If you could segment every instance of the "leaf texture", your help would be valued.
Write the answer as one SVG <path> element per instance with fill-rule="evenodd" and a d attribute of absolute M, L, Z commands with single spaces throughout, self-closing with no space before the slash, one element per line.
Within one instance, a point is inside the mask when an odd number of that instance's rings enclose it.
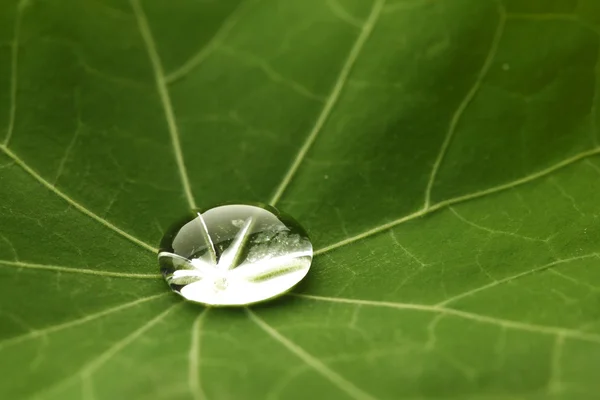
<path fill-rule="evenodd" d="M 597 111 L 600 5 L 596 0 L 178 0 L 167 2 L 156 0 L 13 0 L 0 3 L 0 226 L 0 397 L 9 399 L 478 399 L 594 399 L 600 391 L 600 144 Z M 172 296 L 157 271 L 156 247 L 166 227 L 188 209 L 233 201 L 271 203 L 292 215 L 308 229 L 317 251 L 309 278 L 280 300 L 250 309 L 205 309 Z"/>

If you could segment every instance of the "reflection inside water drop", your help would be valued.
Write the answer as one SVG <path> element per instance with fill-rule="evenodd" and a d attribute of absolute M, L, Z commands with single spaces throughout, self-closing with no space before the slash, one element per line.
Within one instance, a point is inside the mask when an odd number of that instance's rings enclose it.
<path fill-rule="evenodd" d="M 306 233 L 296 221 L 268 206 L 236 205 L 218 206 L 203 212 L 198 211 L 173 226 L 162 239 L 158 257 L 161 271 L 171 289 L 188 300 L 209 305 L 245 305 L 273 298 L 289 290 L 307 274 L 312 260 L 312 245 Z"/>

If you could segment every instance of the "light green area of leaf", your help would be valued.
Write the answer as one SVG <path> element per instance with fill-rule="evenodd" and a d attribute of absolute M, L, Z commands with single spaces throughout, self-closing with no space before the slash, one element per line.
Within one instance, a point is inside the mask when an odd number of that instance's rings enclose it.
<path fill-rule="evenodd" d="M 600 391 L 600 145 L 597 110 L 600 7 L 598 0 L 155 0 L 13 0 L 0 3 L 0 233 L 0 399 L 473 399 L 595 399 Z M 227 201 L 272 203 L 294 216 L 310 231 L 317 253 L 309 278 L 283 299 L 250 310 L 210 309 L 181 302 L 158 277 L 155 249 L 164 229 L 191 206 L 209 206 Z"/>

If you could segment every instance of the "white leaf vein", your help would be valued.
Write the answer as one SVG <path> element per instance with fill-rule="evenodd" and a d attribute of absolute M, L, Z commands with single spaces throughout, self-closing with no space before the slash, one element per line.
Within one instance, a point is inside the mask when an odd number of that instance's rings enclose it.
<path fill-rule="evenodd" d="M 287 188 L 314 142 L 321 131 L 338 101 L 353 67 L 364 46 L 371 34 L 379 18 L 382 9 L 386 0 L 376 0 L 372 9 L 345 61 L 324 106 L 307 138 L 297 154 L 287 172 L 276 189 L 268 204 L 275 206 Z"/>
<path fill-rule="evenodd" d="M 91 211 L 69 196 L 61 191 L 54 185 L 49 182 L 40 175 L 34 170 L 17 155 L 4 145 L 0 145 L 0 151 L 4 152 L 11 159 L 20 167 L 32 177 L 45 187 L 68 203 L 76 209 L 87 216 L 95 220 L 104 226 L 132 242 L 154 253 L 158 253 L 158 249 L 133 236 L 101 217 Z"/>
<path fill-rule="evenodd" d="M 476 78 L 474 83 L 453 115 L 448 129 L 438 155 L 434 163 L 427 185 L 425 194 L 424 209 L 429 208 L 431 200 L 431 194 L 436 177 L 440 167 L 444 159 L 456 131 L 458 124 L 464 113 L 475 97 L 479 90 L 492 65 L 494 59 L 498 50 L 505 26 L 506 18 L 506 14 L 502 4 L 498 1 L 499 15 L 499 19 L 496 30 L 491 42 L 490 49 Z"/>
<path fill-rule="evenodd" d="M 284 336 L 268 324 L 251 310 L 246 308 L 249 318 L 274 339 L 303 361 L 321 375 L 330 381 L 341 390 L 357 400 L 374 400 L 374 397 L 362 390 L 330 368 L 296 344 Z"/>
<path fill-rule="evenodd" d="M 192 325 L 190 347 L 188 355 L 188 384 L 193 400 L 204 400 L 207 398 L 202 388 L 200 375 L 201 376 L 200 368 L 201 364 L 200 360 L 201 354 L 201 338 L 202 334 L 201 332 L 204 319 L 210 308 L 207 308 L 199 314 Z"/>
<path fill-rule="evenodd" d="M 600 254 L 596 253 L 591 253 L 591 254 L 556 260 L 541 266 L 501 279 L 490 282 L 490 283 L 470 290 L 454 296 L 436 304 L 439 307 L 444 306 L 483 291 L 507 283 L 514 281 L 520 278 L 535 274 L 563 264 L 567 264 L 575 261 L 593 258 L 600 259 Z"/>
<path fill-rule="evenodd" d="M 165 318 L 166 316 L 183 303 L 177 303 L 143 324 L 143 325 L 114 344 L 87 363 L 77 371 L 71 375 L 59 381 L 50 387 L 36 394 L 39 396 L 54 392 L 64 387 L 74 380 L 80 378 L 91 382 L 91 377 L 96 370 L 113 357 L 155 325 Z"/>
<path fill-rule="evenodd" d="M 162 104 L 177 165 L 180 178 L 186 199 L 190 208 L 195 209 L 196 205 L 194 200 L 181 146 L 179 131 L 174 112 L 162 64 L 157 47 L 144 11 L 139 0 L 130 0 L 138 25 L 139 30 L 145 45 L 151 64 L 155 78 L 158 93 Z"/>
<path fill-rule="evenodd" d="M 167 292 L 142 298 L 94 313 L 88 314 L 81 318 L 31 331 L 25 334 L 0 341 L 0 351 L 5 348 L 34 338 L 43 337 L 51 333 L 87 323 L 103 317 L 141 304 L 164 296 L 170 293 Z"/>
<path fill-rule="evenodd" d="M 555 336 L 562 335 L 566 338 L 571 338 L 594 343 L 600 343 L 600 335 L 575 329 L 542 325 L 506 319 L 484 315 L 442 306 L 413 303 L 406 303 L 357 299 L 300 294 L 292 293 L 291 296 L 319 301 L 376 307 L 393 308 L 403 310 L 409 310 L 441 314 L 447 316 L 452 316 L 481 323 L 499 326 L 510 329 L 525 331 Z"/>
<path fill-rule="evenodd" d="M 163 276 L 159 274 L 152 274 L 132 273 L 112 271 L 98 270 L 51 265 L 31 263 L 18 261 L 0 260 L 0 267 L 4 266 L 37 270 L 43 270 L 55 272 L 64 272 L 76 274 L 92 275 L 99 276 L 121 278 L 146 279 L 158 279 Z"/>
<path fill-rule="evenodd" d="M 554 172 L 569 166 L 575 163 L 600 154 L 600 148 L 593 148 L 563 160 L 551 166 L 513 181 L 483 190 L 441 201 L 427 208 L 422 208 L 417 211 L 397 219 L 375 227 L 361 233 L 324 247 L 315 251 L 315 255 L 324 254 L 336 249 L 380 233 L 404 223 L 420 218 L 447 207 L 511 189 L 547 176 Z"/>
<path fill-rule="evenodd" d="M 3 143 L 4 146 L 8 146 L 13 134 L 17 107 L 18 73 L 18 61 L 20 41 L 20 32 L 24 11 L 29 3 L 29 0 L 19 0 L 16 7 L 16 13 L 13 36 L 13 40 L 11 46 L 11 70 L 10 93 L 10 97 L 9 118 L 7 130 Z"/>
<path fill-rule="evenodd" d="M 195 54 L 182 65 L 178 68 L 165 76 L 165 80 L 169 85 L 185 77 L 205 61 L 215 50 L 221 46 L 225 39 L 237 24 L 246 11 L 259 0 L 240 0 L 237 6 L 229 15 L 218 30 L 208 42 Z"/>

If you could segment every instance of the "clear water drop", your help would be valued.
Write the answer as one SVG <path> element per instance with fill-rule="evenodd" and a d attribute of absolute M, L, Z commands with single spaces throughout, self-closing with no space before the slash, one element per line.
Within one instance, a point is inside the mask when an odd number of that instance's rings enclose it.
<path fill-rule="evenodd" d="M 305 277 L 311 265 L 313 253 L 312 245 L 304 229 L 293 219 L 269 206 L 232 204 L 220 206 L 203 211 L 197 211 L 172 226 L 162 239 L 158 256 L 161 272 L 172 290 L 188 300 L 212 306 L 242 306 L 270 299 L 285 293 Z"/>

